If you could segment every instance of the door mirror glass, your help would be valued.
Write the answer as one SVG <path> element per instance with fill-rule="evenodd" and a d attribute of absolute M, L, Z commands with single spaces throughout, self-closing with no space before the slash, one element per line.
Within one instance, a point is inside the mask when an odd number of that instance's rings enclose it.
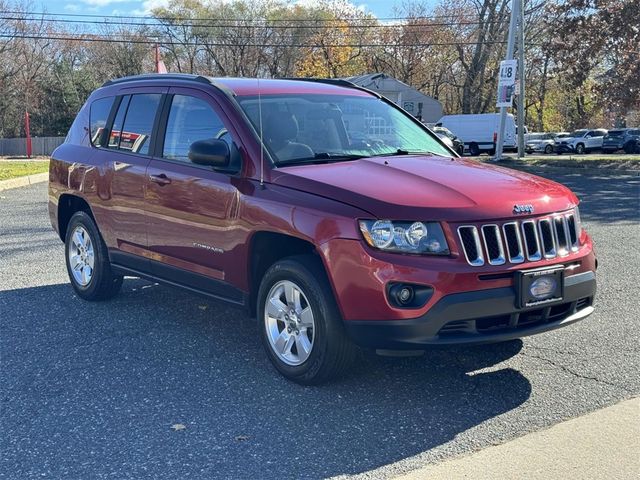
<path fill-rule="evenodd" d="M 228 144 L 223 140 L 211 138 L 211 139 L 198 140 L 190 145 L 188 155 L 189 158 L 194 164 L 211 166 L 215 168 L 224 168 L 228 166 L 230 162 L 230 150 Z"/>

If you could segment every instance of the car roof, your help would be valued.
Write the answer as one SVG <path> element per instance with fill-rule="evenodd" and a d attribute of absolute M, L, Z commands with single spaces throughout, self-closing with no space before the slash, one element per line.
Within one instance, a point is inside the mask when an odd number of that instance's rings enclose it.
<path fill-rule="evenodd" d="M 168 84 L 174 83 L 193 82 L 201 84 L 209 84 L 235 96 L 247 96 L 285 94 L 289 93 L 298 94 L 325 94 L 363 96 L 379 96 L 374 93 L 360 87 L 346 80 L 338 79 L 305 78 L 297 79 L 266 79 L 222 77 L 218 78 L 188 74 L 175 74 L 147 74 L 131 76 L 107 81 L 103 86 L 107 86 L 119 84 L 134 83 L 150 85 L 159 83 Z"/>

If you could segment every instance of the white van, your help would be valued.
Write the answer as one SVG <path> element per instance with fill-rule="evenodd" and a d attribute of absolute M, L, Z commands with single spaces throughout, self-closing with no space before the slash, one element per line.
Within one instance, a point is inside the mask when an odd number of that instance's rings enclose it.
<path fill-rule="evenodd" d="M 500 113 L 488 113 L 486 114 L 471 114 L 449 115 L 444 116 L 438 121 L 436 125 L 446 127 L 464 142 L 465 149 L 470 155 L 475 156 L 485 153 L 494 154 L 497 141 L 497 133 L 499 129 L 500 121 Z M 504 151 L 512 151 L 517 149 L 516 123 L 512 114 L 507 114 L 505 124 Z"/>

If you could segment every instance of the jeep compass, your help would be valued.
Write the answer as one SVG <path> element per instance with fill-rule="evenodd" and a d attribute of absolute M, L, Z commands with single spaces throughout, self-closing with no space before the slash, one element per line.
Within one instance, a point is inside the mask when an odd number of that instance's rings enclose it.
<path fill-rule="evenodd" d="M 347 370 L 357 346 L 385 351 L 422 350 L 434 345 L 500 342 L 563 327 L 587 317 L 594 309 L 596 259 L 590 238 L 581 226 L 577 197 L 564 186 L 536 176 L 461 158 L 411 115 L 375 93 L 341 80 L 255 80 L 168 74 L 135 76 L 109 81 L 93 93 L 78 114 L 64 142 L 51 156 L 48 211 L 54 228 L 65 243 L 66 265 L 72 286 L 80 298 L 91 301 L 110 299 L 120 290 L 124 276 L 138 276 L 182 288 L 245 308 L 256 321 L 268 358 L 285 377 L 303 384 L 319 384 Z"/>

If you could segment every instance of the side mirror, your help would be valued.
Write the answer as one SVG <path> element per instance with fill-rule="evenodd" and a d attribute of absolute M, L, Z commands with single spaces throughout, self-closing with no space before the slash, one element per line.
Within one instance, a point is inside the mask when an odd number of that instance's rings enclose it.
<path fill-rule="evenodd" d="M 207 139 L 197 141 L 191 144 L 189 148 L 188 157 L 194 164 L 211 166 L 215 168 L 223 168 L 228 166 L 230 162 L 230 152 L 228 144 L 224 141 L 219 139 Z"/>

